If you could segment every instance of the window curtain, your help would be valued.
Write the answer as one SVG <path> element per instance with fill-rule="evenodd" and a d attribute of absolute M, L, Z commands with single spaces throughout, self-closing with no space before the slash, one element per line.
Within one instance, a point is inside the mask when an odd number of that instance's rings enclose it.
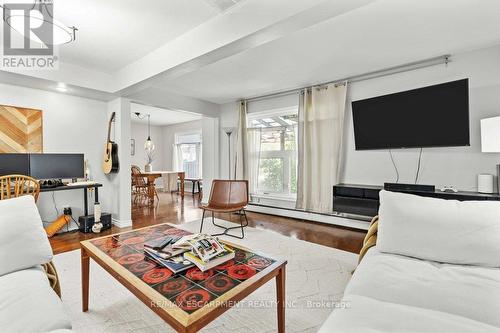
<path fill-rule="evenodd" d="M 202 179 L 202 160 L 203 162 L 202 153 L 202 145 L 201 143 L 197 143 L 196 146 L 197 165 L 197 178 Z"/>
<path fill-rule="evenodd" d="M 331 84 L 324 86 L 314 87 L 301 91 L 299 105 L 298 148 L 298 167 L 296 208 L 323 213 L 332 213 L 332 186 L 338 183 L 341 159 L 341 154 L 347 87 L 347 83 L 340 85 Z"/>
<path fill-rule="evenodd" d="M 250 194 L 258 194 L 258 183 L 260 163 L 261 145 L 261 141 L 262 129 L 255 128 L 248 130 L 248 166 L 248 170 L 249 190 Z"/>
<path fill-rule="evenodd" d="M 247 162 L 248 160 L 247 128 L 247 102 L 242 100 L 238 104 L 238 124 L 236 132 L 235 159 L 234 171 L 233 175 L 234 179 L 249 179 Z"/>

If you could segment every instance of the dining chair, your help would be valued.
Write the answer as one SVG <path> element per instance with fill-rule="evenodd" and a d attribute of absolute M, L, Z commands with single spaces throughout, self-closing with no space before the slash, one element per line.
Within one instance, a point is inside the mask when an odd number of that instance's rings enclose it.
<path fill-rule="evenodd" d="M 212 235 L 213 236 L 225 235 L 241 239 L 245 236 L 244 231 L 244 227 L 248 226 L 248 220 L 246 215 L 245 208 L 248 204 L 249 200 L 248 187 L 248 180 L 213 180 L 209 200 L 207 205 L 202 205 L 203 212 L 200 229 L 200 233 L 202 233 L 205 214 L 206 210 L 212 212 L 212 223 L 218 227 L 224 229 L 224 232 Z M 220 213 L 232 213 L 239 212 L 240 225 L 233 227 L 225 227 L 215 223 L 214 216 L 215 212 Z M 229 230 L 241 228 L 241 236 L 230 234 L 228 232 Z M 243 215 L 245 219 L 245 224 L 243 224 L 242 217 Z"/>
<path fill-rule="evenodd" d="M 0 200 L 12 198 L 17 197 L 24 195 L 32 195 L 37 202 L 40 191 L 40 186 L 39 182 L 35 179 L 31 177 L 23 175 L 14 174 L 0 177 Z"/>
<path fill-rule="evenodd" d="M 143 177 L 139 175 L 141 174 L 141 172 L 140 168 L 136 165 L 132 165 L 131 168 L 131 175 L 132 193 L 134 197 L 132 202 L 136 203 L 141 202 L 147 199 L 148 187 Z"/>

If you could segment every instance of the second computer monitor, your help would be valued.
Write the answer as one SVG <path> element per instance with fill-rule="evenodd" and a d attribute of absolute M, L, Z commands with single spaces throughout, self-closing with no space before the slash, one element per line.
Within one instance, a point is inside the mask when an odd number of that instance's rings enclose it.
<path fill-rule="evenodd" d="M 30 176 L 37 179 L 61 179 L 84 178 L 84 154 L 29 154 L 30 158 Z"/>

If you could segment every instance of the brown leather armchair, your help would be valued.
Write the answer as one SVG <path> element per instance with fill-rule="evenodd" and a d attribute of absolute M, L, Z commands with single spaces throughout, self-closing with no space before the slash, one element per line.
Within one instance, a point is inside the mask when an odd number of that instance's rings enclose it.
<path fill-rule="evenodd" d="M 204 219 L 206 211 L 212 211 L 212 223 L 216 226 L 224 229 L 224 232 L 212 236 L 225 235 L 241 239 L 244 239 L 244 227 L 248 226 L 248 220 L 244 209 L 247 205 L 249 201 L 248 184 L 248 180 L 213 180 L 209 200 L 207 205 L 202 205 L 203 212 L 200 229 L 200 233 L 202 233 Z M 240 212 L 240 226 L 230 227 L 226 227 L 216 224 L 214 220 L 214 212 L 223 213 L 227 213 Z M 241 237 L 234 235 L 228 233 L 228 230 L 241 228 Z M 243 215 L 245 219 L 245 224 L 243 224 L 242 217 Z"/>

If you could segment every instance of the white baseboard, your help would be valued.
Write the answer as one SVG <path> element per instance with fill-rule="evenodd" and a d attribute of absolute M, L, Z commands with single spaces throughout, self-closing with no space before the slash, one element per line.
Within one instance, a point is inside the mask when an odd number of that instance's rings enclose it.
<path fill-rule="evenodd" d="M 128 227 L 132 226 L 132 220 L 117 220 L 119 219 L 112 218 L 112 224 L 120 228 Z"/>
<path fill-rule="evenodd" d="M 286 209 L 248 204 L 246 210 L 249 211 L 287 217 L 312 221 L 334 225 L 353 228 L 363 230 L 368 230 L 370 222 L 366 221 L 337 216 L 320 214 L 296 210 Z"/>

